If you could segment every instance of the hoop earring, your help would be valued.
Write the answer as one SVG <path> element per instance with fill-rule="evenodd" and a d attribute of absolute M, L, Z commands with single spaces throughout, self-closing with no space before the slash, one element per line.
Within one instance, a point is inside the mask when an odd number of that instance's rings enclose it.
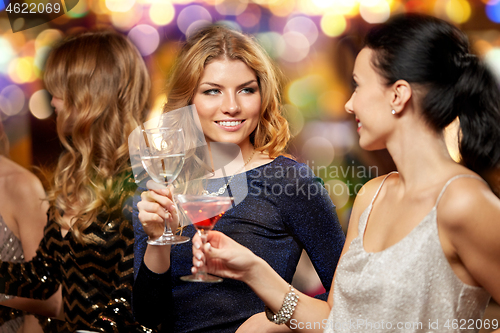
<path fill-rule="evenodd" d="M 394 115 L 396 114 L 396 111 L 394 109 L 390 112 Z"/>

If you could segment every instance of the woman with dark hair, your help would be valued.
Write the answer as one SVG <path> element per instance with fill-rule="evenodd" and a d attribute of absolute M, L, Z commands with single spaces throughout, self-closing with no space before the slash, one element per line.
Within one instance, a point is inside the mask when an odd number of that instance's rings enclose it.
<path fill-rule="evenodd" d="M 225 213 L 214 228 L 249 247 L 257 255 L 265 259 L 286 281 L 291 282 L 303 248 L 307 252 L 326 290 L 328 291 L 345 237 L 338 222 L 334 206 L 322 183 L 307 166 L 287 157 L 285 151 L 290 135 L 287 121 L 282 115 L 281 92 L 281 74 L 263 49 L 249 36 L 222 26 L 209 26 L 189 37 L 180 52 L 170 78 L 168 101 L 163 110 L 168 112 L 191 104 L 195 105 L 203 132 L 212 154 L 214 143 L 231 143 L 239 147 L 246 165 L 235 173 L 245 179 L 228 174 L 224 177 L 214 177 L 207 180 L 208 191 L 214 195 L 234 193 L 246 186 L 249 193 L 239 204 Z M 138 218 L 135 228 L 136 234 L 135 269 L 138 274 L 134 287 L 134 313 L 138 321 L 150 327 L 161 323 L 163 331 L 186 332 L 234 332 L 239 329 L 252 329 L 258 333 L 276 329 L 265 319 L 263 303 L 244 283 L 228 280 L 215 284 L 182 282 L 179 278 L 190 273 L 192 262 L 191 243 L 168 246 L 154 246 L 146 244 L 147 237 L 155 238 L 162 234 L 165 209 L 172 210 L 172 201 L 161 191 L 145 191 L 138 205 Z M 192 157 L 187 157 L 183 170 L 194 170 L 200 167 Z M 183 229 L 183 234 L 192 237 L 197 231 L 190 225 Z M 327 298 L 327 293 L 317 297 Z"/>
<path fill-rule="evenodd" d="M 133 279 L 133 252 L 134 238 L 132 222 L 132 197 L 136 188 L 129 161 L 128 134 L 143 122 L 149 105 L 150 79 L 144 62 L 135 46 L 121 34 L 109 31 L 82 33 L 68 38 L 54 48 L 48 57 L 45 69 L 44 80 L 48 90 L 53 96 L 51 104 L 56 108 L 58 136 L 64 148 L 50 182 L 51 187 L 48 193 L 49 217 L 44 236 L 33 259 L 24 263 L 0 262 L 0 291 L 8 294 L 40 299 L 46 299 L 62 286 L 64 321 L 62 325 L 72 332 L 76 330 L 89 330 L 103 332 L 142 332 L 144 328 L 134 321 L 130 308 Z"/>
<path fill-rule="evenodd" d="M 500 91 L 492 76 L 479 59 L 470 53 L 467 38 L 459 29 L 444 21 L 424 15 L 400 15 L 372 29 L 366 37 L 366 44 L 357 57 L 353 74 L 355 90 L 346 106 L 346 111 L 356 117 L 361 147 L 368 150 L 387 148 L 399 170 L 368 182 L 356 199 L 351 216 L 346 242 L 332 285 L 333 290 L 327 302 L 313 299 L 293 290 L 263 260 L 221 233 L 211 232 L 205 247 L 198 250 L 201 243 L 198 237 L 193 240 L 194 270 L 205 264 L 209 273 L 245 281 L 266 303 L 270 320 L 297 330 L 354 331 L 480 331 L 483 314 L 491 295 L 500 302 L 500 221 L 500 201 L 480 176 L 498 171 L 500 160 L 500 98 Z M 460 121 L 460 148 L 463 163 L 455 163 L 447 151 L 442 130 L 458 117 Z"/>

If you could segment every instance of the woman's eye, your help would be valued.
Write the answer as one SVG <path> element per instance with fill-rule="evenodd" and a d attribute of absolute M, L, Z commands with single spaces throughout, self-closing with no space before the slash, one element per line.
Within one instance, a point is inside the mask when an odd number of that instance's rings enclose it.
<path fill-rule="evenodd" d="M 357 89 L 358 85 L 356 81 L 354 80 L 352 80 L 351 85 L 352 85 L 352 89 L 355 90 Z"/>
<path fill-rule="evenodd" d="M 251 94 L 255 93 L 255 89 L 253 88 L 245 88 L 241 90 L 241 92 L 247 94 Z"/>
<path fill-rule="evenodd" d="M 219 90 L 217 89 L 209 89 L 211 90 L 207 90 L 203 92 L 203 94 L 208 95 L 215 95 L 219 93 Z"/>

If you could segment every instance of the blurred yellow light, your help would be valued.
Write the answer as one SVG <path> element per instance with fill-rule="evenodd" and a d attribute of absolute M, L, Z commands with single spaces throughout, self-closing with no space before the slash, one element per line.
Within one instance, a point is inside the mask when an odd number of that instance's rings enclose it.
<path fill-rule="evenodd" d="M 327 13 L 346 16 L 352 17 L 358 15 L 359 0 L 331 0 L 328 8 L 323 8 L 317 7 L 319 10 L 316 15 L 324 15 Z M 301 0 L 305 2 L 309 0 L 307 0 Z"/>
<path fill-rule="evenodd" d="M 35 48 L 37 52 L 40 48 L 48 46 L 51 46 L 63 38 L 63 35 L 61 31 L 56 29 L 47 29 L 38 34 L 38 35 L 35 40 Z"/>
<path fill-rule="evenodd" d="M 338 90 L 329 90 L 322 94 L 318 98 L 318 108 L 322 110 L 326 113 L 333 115 L 341 116 L 345 115 L 345 103 L 347 100 L 346 96 Z"/>
<path fill-rule="evenodd" d="M 335 1 L 329 0 L 311 0 L 311 1 L 316 7 L 324 9 L 331 7 Z"/>
<path fill-rule="evenodd" d="M 108 9 L 114 12 L 126 12 L 130 10 L 131 10 L 135 3 L 135 0 L 105 0 L 106 5 Z"/>
<path fill-rule="evenodd" d="M 321 7 L 323 6 L 329 1 L 317 0 L 297 0 L 296 9 L 299 12 L 309 16 L 316 16 L 321 15 L 323 11 L 324 13 L 325 8 Z M 328 2 L 332 3 L 332 0 Z M 331 4 L 327 5 L 330 6 Z"/>
<path fill-rule="evenodd" d="M 147 116 L 147 120 L 150 120 L 161 115 L 163 112 L 163 106 L 167 103 L 167 99 L 165 94 L 160 94 L 160 95 L 156 97 L 153 103 L 153 107 L 152 107 L 150 112 Z"/>
<path fill-rule="evenodd" d="M 347 24 L 345 18 L 341 15 L 336 14 L 331 12 L 324 15 L 321 20 L 320 26 L 325 35 L 332 37 L 336 37 L 342 34 L 346 30 Z"/>
<path fill-rule="evenodd" d="M 100 15 L 103 14 L 110 14 L 110 11 L 106 5 L 104 1 L 100 0 L 91 0 L 87 2 L 93 12 L 96 14 Z"/>
<path fill-rule="evenodd" d="M 138 23 L 142 16 L 142 6 L 136 5 L 133 9 L 125 12 L 115 12 L 111 13 L 111 21 L 114 26 L 118 29 L 123 30 L 129 30 Z"/>
<path fill-rule="evenodd" d="M 294 81 L 290 84 L 287 92 L 288 100 L 296 106 L 300 108 L 312 105 L 317 103 L 317 95 L 322 92 L 327 84 L 326 80 L 322 76 L 318 75 L 310 75 L 299 79 Z"/>
<path fill-rule="evenodd" d="M 21 58 L 15 59 L 10 63 L 8 71 L 10 77 L 13 82 L 20 84 L 35 81 L 36 77 L 33 70 L 34 57 L 25 57 Z"/>
<path fill-rule="evenodd" d="M 296 5 L 295 0 L 280 0 L 269 4 L 269 8 L 272 13 L 277 16 L 284 17 L 289 16 L 294 10 Z"/>
<path fill-rule="evenodd" d="M 294 136 L 298 135 L 302 130 L 304 126 L 305 120 L 303 115 L 299 109 L 295 106 L 290 104 L 286 104 L 285 106 L 284 104 L 284 115 L 287 120 L 288 120 L 291 133 Z"/>
<path fill-rule="evenodd" d="M 3 35 L 3 39 L 4 38 L 8 41 L 12 48 L 14 52 L 14 53 L 18 53 L 24 46 L 26 43 L 26 38 L 23 32 L 19 33 L 14 33 L 16 34 L 11 33 L 7 33 Z"/>
<path fill-rule="evenodd" d="M 362 0 L 360 4 L 360 14 L 363 19 L 367 22 L 373 24 L 385 22 L 390 16 L 390 7 L 389 3 L 385 0 Z"/>
<path fill-rule="evenodd" d="M 149 11 L 149 15 L 153 23 L 160 26 L 163 26 L 171 23 L 175 16 L 175 9 L 171 2 L 168 1 L 164 2 L 158 2 L 152 4 Z"/>
<path fill-rule="evenodd" d="M 465 0 L 448 0 L 445 7 L 446 13 L 449 18 L 454 22 L 459 24 L 466 22 L 470 18 L 471 12 L 471 8 L 469 3 Z"/>
<path fill-rule="evenodd" d="M 492 44 L 485 40 L 481 39 L 475 42 L 473 47 L 479 54 L 483 56 L 487 53 L 493 48 Z"/>

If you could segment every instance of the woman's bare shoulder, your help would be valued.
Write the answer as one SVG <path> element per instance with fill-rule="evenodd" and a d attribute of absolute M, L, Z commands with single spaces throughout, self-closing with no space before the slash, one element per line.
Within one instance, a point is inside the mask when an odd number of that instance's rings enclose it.
<path fill-rule="evenodd" d="M 9 196 L 13 201 L 26 196 L 31 197 L 35 195 L 43 197 L 45 196 L 45 192 L 41 182 L 37 176 L 20 165 L 6 158 L 2 157 L 0 160 L 0 182 L 1 190 Z"/>
<path fill-rule="evenodd" d="M 460 177 L 449 184 L 440 201 L 438 207 L 438 211 L 439 217 L 445 227 L 453 228 L 462 227 L 466 229 L 471 226 L 469 221 L 479 219 L 487 219 L 491 214 L 491 217 L 500 216 L 500 200 L 491 190 L 487 184 L 479 179 L 468 177 Z"/>

